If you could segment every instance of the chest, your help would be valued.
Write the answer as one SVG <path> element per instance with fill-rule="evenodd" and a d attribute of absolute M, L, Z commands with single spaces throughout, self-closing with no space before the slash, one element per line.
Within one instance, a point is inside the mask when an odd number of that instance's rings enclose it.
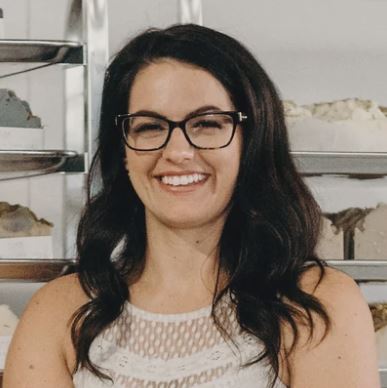
<path fill-rule="evenodd" d="M 235 320 L 230 316 L 222 320 L 232 334 L 234 342 L 226 341 L 204 308 L 194 314 L 148 315 L 135 310 L 132 314 L 125 313 L 107 330 L 95 340 L 90 350 L 91 359 L 97 365 L 108 371 L 114 382 L 114 387 L 213 387 L 237 387 L 252 388 L 265 387 L 269 377 L 269 366 L 261 362 L 245 368 L 243 364 L 255 357 L 262 349 L 261 344 L 254 338 L 239 330 Z M 74 376 L 75 388 L 96 388 L 110 386 L 98 380 L 87 371 L 81 370 Z"/>

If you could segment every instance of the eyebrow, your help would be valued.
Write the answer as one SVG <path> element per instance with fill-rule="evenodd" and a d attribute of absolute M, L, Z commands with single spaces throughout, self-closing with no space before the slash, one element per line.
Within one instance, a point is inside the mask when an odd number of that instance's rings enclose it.
<path fill-rule="evenodd" d="M 206 105 L 189 112 L 184 118 L 185 119 L 189 117 L 194 116 L 198 114 L 210 112 L 215 112 L 220 111 L 222 110 L 218 107 L 214 105 Z M 167 117 L 166 116 L 154 111 L 148 110 L 140 110 L 136 112 L 133 113 L 135 114 L 146 115 L 150 115 L 165 119 L 167 119 Z"/>

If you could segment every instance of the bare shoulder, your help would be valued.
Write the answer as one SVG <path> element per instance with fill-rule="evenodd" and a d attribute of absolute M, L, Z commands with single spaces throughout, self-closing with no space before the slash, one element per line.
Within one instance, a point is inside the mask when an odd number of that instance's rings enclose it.
<path fill-rule="evenodd" d="M 72 274 L 63 276 L 51 281 L 46 284 L 35 293 L 31 299 L 26 311 L 37 306 L 53 311 L 59 310 L 63 313 L 70 311 L 74 311 L 74 309 L 85 303 L 88 299 L 80 284 L 77 274 Z"/>
<path fill-rule="evenodd" d="M 86 303 L 88 299 L 79 282 L 77 274 L 72 274 L 58 278 L 47 283 L 33 295 L 21 317 L 20 321 L 20 325 L 24 325 L 24 321 L 28 321 L 28 325 L 31 327 L 32 319 L 37 319 L 39 324 L 39 318 L 43 316 L 47 324 L 51 321 L 55 321 L 58 327 L 66 324 L 73 314 L 82 304 Z"/>
<path fill-rule="evenodd" d="M 294 351 L 288 358 L 289 365 L 291 386 L 296 387 L 312 386 L 317 388 L 329 386 L 333 388 L 342 386 L 378 388 L 380 384 L 377 369 L 377 357 L 374 332 L 371 313 L 358 285 L 350 276 L 338 270 L 325 266 L 325 276 L 320 280 L 320 268 L 312 267 L 303 274 L 300 280 L 300 287 L 303 291 L 316 297 L 328 314 L 331 324 L 326 336 L 324 336 L 326 326 L 321 318 L 316 314 L 312 313 L 314 325 L 313 334 L 309 339 L 309 328 L 299 324 L 300 340 Z M 326 377 L 330 376 L 329 385 Z"/>
<path fill-rule="evenodd" d="M 334 311 L 349 312 L 350 308 L 360 308 L 370 313 L 366 302 L 357 283 L 350 276 L 339 270 L 329 267 L 324 267 L 324 276 L 320 279 L 320 267 L 314 266 L 305 271 L 301 277 L 299 285 L 303 291 L 318 298 L 325 308 L 332 313 Z"/>
<path fill-rule="evenodd" d="M 72 387 L 71 374 L 71 369 L 73 365 L 73 351 L 71 341 L 70 320 L 75 311 L 88 300 L 80 285 L 77 275 L 71 274 L 54 280 L 46 284 L 34 294 L 22 315 L 13 337 L 7 357 L 4 378 L 4 388 L 24 387 L 25 381 L 29 381 L 29 387 Z M 58 381 L 63 383 L 58 386 Z"/>

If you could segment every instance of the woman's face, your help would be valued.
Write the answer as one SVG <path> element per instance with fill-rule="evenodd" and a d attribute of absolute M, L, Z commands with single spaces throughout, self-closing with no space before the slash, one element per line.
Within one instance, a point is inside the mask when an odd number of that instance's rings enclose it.
<path fill-rule="evenodd" d="M 239 169 L 242 145 L 241 128 L 238 126 L 234 137 L 230 145 L 224 148 L 211 150 L 196 149 L 188 143 L 181 129 L 175 127 L 168 143 L 163 149 L 155 151 L 136 151 L 126 148 L 126 166 L 132 185 L 145 207 L 146 218 L 153 217 L 170 227 L 183 228 L 199 227 L 224 220 L 227 215 L 226 211 L 232 195 Z M 235 109 L 226 90 L 219 81 L 206 71 L 197 67 L 170 59 L 165 59 L 147 66 L 138 73 L 132 86 L 128 108 L 129 114 L 144 111 L 153 112 L 175 121 L 184 120 L 192 111 L 229 111 Z M 162 181 L 162 177 L 189 176 L 202 173 L 206 179 L 197 183 L 175 186 Z"/>

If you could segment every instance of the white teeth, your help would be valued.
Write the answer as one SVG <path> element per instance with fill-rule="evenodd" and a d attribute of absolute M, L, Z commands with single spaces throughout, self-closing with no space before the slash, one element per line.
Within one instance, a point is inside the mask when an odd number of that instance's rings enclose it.
<path fill-rule="evenodd" d="M 173 176 L 163 176 L 161 177 L 161 181 L 165 184 L 176 186 L 185 185 L 191 184 L 191 183 L 195 182 L 195 183 L 203 180 L 206 176 L 202 174 L 191 174 L 193 175 Z"/>

